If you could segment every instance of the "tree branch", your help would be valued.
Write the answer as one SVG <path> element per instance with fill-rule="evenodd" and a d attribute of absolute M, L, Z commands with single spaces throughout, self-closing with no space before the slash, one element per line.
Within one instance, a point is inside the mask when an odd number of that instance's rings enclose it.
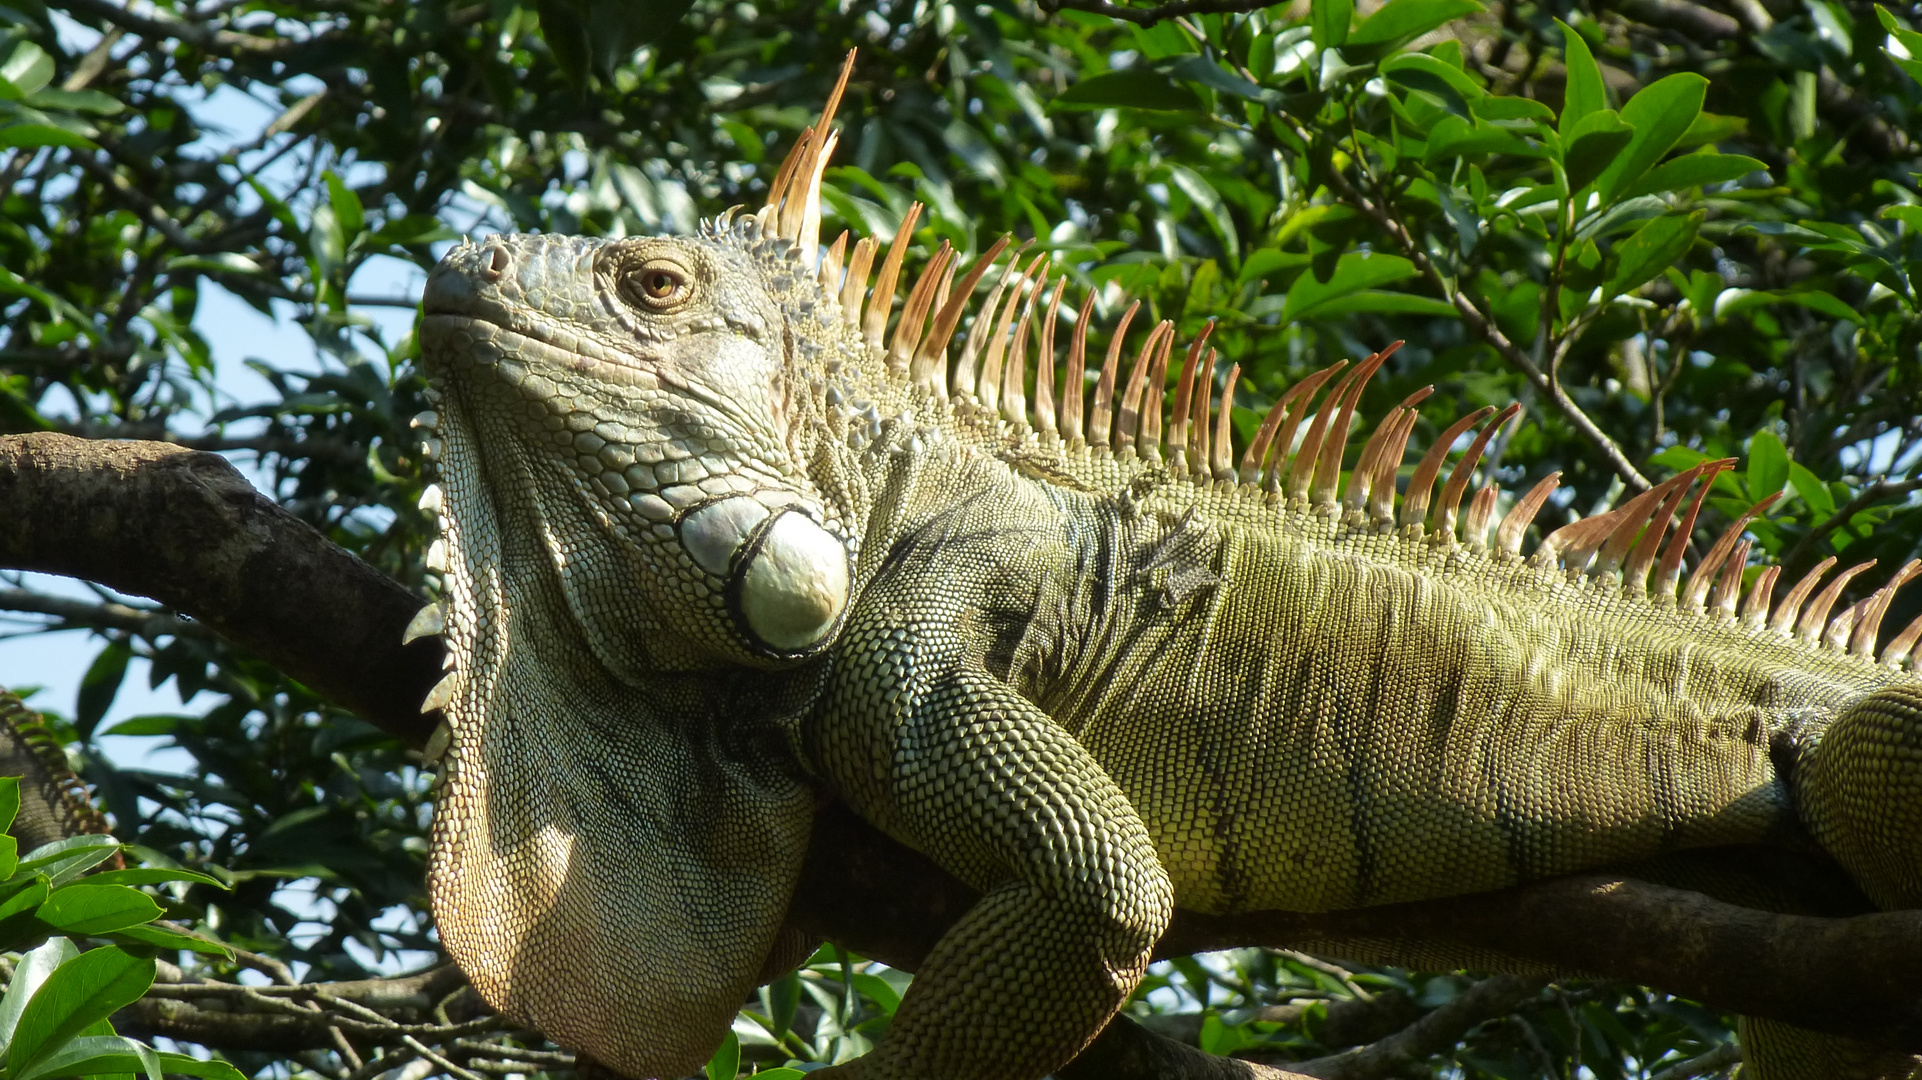
<path fill-rule="evenodd" d="M 1413 1022 L 1398 1033 L 1345 1053 L 1291 1065 L 1303 1073 L 1326 1080 L 1375 1080 L 1403 1074 L 1409 1066 L 1455 1046 L 1467 1032 L 1485 1021 L 1513 1013 L 1540 992 L 1549 980 L 1540 976 L 1499 975 L 1476 983 L 1458 997 Z"/>
<path fill-rule="evenodd" d="M 418 704 L 440 675 L 441 647 L 436 639 L 399 646 L 401 634 L 423 601 L 342 549 L 253 489 L 225 459 L 160 443 L 86 441 L 52 432 L 0 438 L 0 567 L 67 575 L 99 582 L 124 593 L 150 597 L 193 618 L 390 733 L 422 746 L 437 720 L 419 715 Z"/>
<path fill-rule="evenodd" d="M 98 629 L 116 629 L 151 639 L 166 636 L 218 637 L 208 627 L 163 612 L 110 602 L 96 603 L 64 597 L 52 596 L 24 589 L 0 588 L 0 610 L 50 615 L 69 625 Z"/>
<path fill-rule="evenodd" d="M 1798 541 L 1778 562 L 1785 567 L 1800 565 L 1799 561 L 1816 545 L 1834 531 L 1847 525 L 1856 514 L 1876 502 L 1905 495 L 1922 488 L 1922 477 L 1893 482 L 1885 478 L 1866 486 L 1854 497 Z"/>

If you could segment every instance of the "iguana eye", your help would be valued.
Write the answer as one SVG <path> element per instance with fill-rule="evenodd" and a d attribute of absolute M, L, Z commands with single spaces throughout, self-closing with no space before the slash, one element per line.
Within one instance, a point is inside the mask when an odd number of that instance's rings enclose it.
<path fill-rule="evenodd" d="M 658 312 L 668 312 L 686 302 L 690 292 L 690 277 L 684 268 L 674 262 L 656 259 L 647 262 L 622 277 L 622 291 L 626 298 L 642 307 Z"/>

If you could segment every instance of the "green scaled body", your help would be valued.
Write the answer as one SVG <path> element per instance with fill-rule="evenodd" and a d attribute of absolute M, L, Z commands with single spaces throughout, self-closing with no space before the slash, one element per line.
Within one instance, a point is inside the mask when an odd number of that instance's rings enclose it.
<path fill-rule="evenodd" d="M 1086 380 L 1088 307 L 1068 327 L 1042 258 L 1002 264 L 999 244 L 963 274 L 944 245 L 893 311 L 912 214 L 885 258 L 873 240 L 819 250 L 818 188 L 834 140 L 823 119 L 784 168 L 767 211 L 719 219 L 693 239 L 497 237 L 452 251 L 428 282 L 421 342 L 438 407 L 427 417 L 445 533 L 428 558 L 442 576 L 451 673 L 428 700 L 450 723 L 431 882 L 442 939 L 491 1003 L 630 1076 L 683 1076 L 704 1061 L 770 955 L 822 789 L 985 893 L 929 956 L 878 1049 L 833 1076 L 999 1080 L 1040 1077 L 1074 1056 L 1128 997 L 1172 911 L 1322 910 L 1453 895 L 1706 845 L 1819 842 L 1885 907 L 1917 902 L 1914 779 L 1884 767 L 1917 752 L 1922 683 L 1903 666 L 1914 632 L 1875 652 L 1880 617 L 1912 566 L 1864 603 L 1834 612 L 1839 586 L 1811 579 L 1775 597 L 1773 570 L 1744 591 L 1739 522 L 1684 577 L 1681 558 L 1715 462 L 1523 549 L 1544 485 L 1496 520 L 1497 493 L 1468 485 L 1498 416 L 1450 468 L 1448 446 L 1486 417 L 1465 418 L 1397 485 L 1417 401 L 1358 426 L 1353 405 L 1383 358 L 1303 382 L 1235 456 L 1203 344 L 1177 354 L 1169 325 L 1114 343 Z M 1752 1076 L 1797 1076 L 1785 1053 Z"/>

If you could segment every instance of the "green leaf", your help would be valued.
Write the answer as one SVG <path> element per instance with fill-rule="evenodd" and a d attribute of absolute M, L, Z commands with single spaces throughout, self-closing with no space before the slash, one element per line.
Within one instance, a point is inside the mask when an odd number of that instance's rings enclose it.
<path fill-rule="evenodd" d="M 1329 280 L 1325 282 L 1316 281 L 1312 275 L 1305 274 L 1298 278 L 1288 292 L 1280 316 L 1281 323 L 1286 324 L 1313 313 L 1321 305 L 1363 290 L 1402 280 L 1417 273 L 1410 260 L 1398 256 L 1379 254 L 1367 255 L 1351 252 L 1341 255 Z"/>
<path fill-rule="evenodd" d="M 1563 109 L 1559 121 L 1561 133 L 1567 138 L 1575 126 L 1589 116 L 1607 108 L 1606 88 L 1599 68 L 1585 40 L 1571 27 L 1557 18 L 1556 23 L 1563 33 L 1564 59 L 1567 76 Z"/>
<path fill-rule="evenodd" d="M 414 245 L 458 238 L 458 234 L 448 228 L 435 216 L 422 214 L 410 214 L 401 218 L 389 221 L 369 236 L 370 243 L 377 245 Z"/>
<path fill-rule="evenodd" d="M 1178 188 L 1193 201 L 1216 233 L 1231 264 L 1240 261 L 1238 236 L 1232 216 L 1220 195 L 1202 175 L 1182 165 L 1170 164 L 1169 169 L 1170 176 Z"/>
<path fill-rule="evenodd" d="M 142 996 L 154 980 L 155 964 L 151 959 L 138 959 L 113 946 L 106 946 L 85 953 L 59 966 L 45 981 L 20 1015 L 18 1025 L 7 1051 L 7 1073 L 18 1078 L 42 1058 L 60 1049 L 66 1042 Z"/>
<path fill-rule="evenodd" d="M 1470 108 L 1475 117 L 1486 120 L 1526 120 L 1552 123 L 1556 116 L 1545 104 L 1531 99 L 1490 94 L 1470 101 Z"/>
<path fill-rule="evenodd" d="M 1860 312 L 1832 294 L 1821 290 L 1810 289 L 1779 293 L 1776 298 L 1782 301 L 1796 304 L 1816 311 L 1840 322 L 1859 321 L 1862 316 Z"/>
<path fill-rule="evenodd" d="M 199 936 L 180 932 L 155 924 L 132 925 L 104 935 L 116 941 L 169 950 L 186 950 L 202 954 L 232 958 L 232 952 L 222 944 Z"/>
<path fill-rule="evenodd" d="M 893 1016 L 901 1000 L 901 994 L 881 976 L 869 973 L 855 973 L 853 977 L 853 984 L 856 990 L 875 1004 L 885 1015 Z"/>
<path fill-rule="evenodd" d="M 1429 162 L 1472 154 L 1499 153 L 1535 157 L 1541 151 L 1512 130 L 1484 125 L 1476 126 L 1458 116 L 1448 115 L 1437 122 L 1430 133 L 1424 160 Z"/>
<path fill-rule="evenodd" d="M 1690 127 L 1701 110 L 1708 82 L 1703 76 L 1692 72 L 1681 72 L 1666 77 L 1648 86 L 1633 96 L 1621 110 L 1621 119 L 1635 129 L 1634 139 L 1596 182 L 1604 202 L 1613 202 L 1666 154 Z"/>
<path fill-rule="evenodd" d="M 38 46 L 29 41 L 22 41 L 17 45 L 4 64 L 0 64 L 0 77 L 14 93 L 1 95 L 7 97 L 21 97 L 36 92 L 49 83 L 54 73 L 53 59 Z"/>
<path fill-rule="evenodd" d="M 1161 69 L 1177 78 L 1197 82 L 1214 90 L 1253 101 L 1268 102 L 1277 99 L 1278 95 L 1224 69 L 1220 64 L 1202 57 L 1190 55 Z"/>
<path fill-rule="evenodd" d="M 344 181 L 332 170 L 326 170 L 323 175 L 329 196 L 329 201 L 344 237 L 349 243 L 364 230 L 365 224 L 364 208 L 357 194 L 345 185 Z"/>
<path fill-rule="evenodd" d="M 1790 468 L 1790 459 L 1782 442 L 1772 431 L 1765 429 L 1756 432 L 1751 438 L 1746 476 L 1746 483 L 1749 497 L 1756 500 L 1781 491 L 1788 480 Z"/>
<path fill-rule="evenodd" d="M 1184 111 L 1201 109 L 1201 100 L 1191 89 L 1152 69 L 1139 67 L 1104 73 L 1081 79 L 1051 100 L 1049 108 L 1096 108 L 1119 107 L 1164 111 Z"/>
<path fill-rule="evenodd" d="M 1383 52 L 1458 18 L 1485 10 L 1476 0 L 1392 0 L 1356 27 L 1348 36 L 1347 45 L 1351 47 L 1379 46 Z"/>
<path fill-rule="evenodd" d="M 171 735 L 178 731 L 182 723 L 193 718 L 179 714 L 148 714 L 123 720 L 96 734 L 102 736 L 130 736 L 145 737 Z"/>
<path fill-rule="evenodd" d="M 1791 460 L 1789 467 L 1789 483 L 1795 492 L 1809 508 L 1818 524 L 1835 515 L 1836 506 L 1829 490 L 1808 468 Z"/>
<path fill-rule="evenodd" d="M 1585 188 L 1606 170 L 1634 138 L 1635 129 L 1621 120 L 1613 110 L 1602 109 L 1590 113 L 1570 131 L 1565 127 L 1564 169 L 1570 196 Z"/>
<path fill-rule="evenodd" d="M 738 1073 L 740 1061 L 740 1048 L 738 1037 L 730 1030 L 717 1052 L 705 1067 L 705 1074 L 709 1080 L 732 1080 Z"/>
<path fill-rule="evenodd" d="M 201 1060 L 186 1055 L 162 1051 L 158 1055 L 162 1073 L 201 1077 L 205 1080 L 247 1080 L 246 1075 L 229 1063 L 221 1060 Z"/>
<path fill-rule="evenodd" d="M 1460 313 L 1453 305 L 1440 299 L 1408 293 L 1373 290 L 1364 290 L 1317 304 L 1310 314 L 1316 318 L 1330 319 L 1353 313 L 1405 314 L 1433 317 L 1459 317 Z"/>
<path fill-rule="evenodd" d="M 122 103 L 110 95 L 99 91 L 89 90 L 72 91 L 50 87 L 46 87 L 27 95 L 25 100 L 28 105 L 39 109 L 72 112 L 85 112 L 97 115 L 112 115 L 120 113 L 124 108 Z"/>
<path fill-rule="evenodd" d="M 1718 143 L 1745 133 L 1748 126 L 1747 118 L 1721 115 L 1705 112 L 1697 116 L 1695 120 L 1672 148 L 1677 152 L 1712 143 Z"/>
<path fill-rule="evenodd" d="M 43 875 L 36 875 L 21 882 L 0 906 L 0 922 L 12 917 L 38 908 L 51 893 L 51 886 Z"/>
<path fill-rule="evenodd" d="M 55 891 L 36 913 L 41 920 L 69 935 L 88 935 L 108 932 L 150 922 L 160 917 L 163 911 L 151 897 L 126 885 L 70 884 Z"/>
<path fill-rule="evenodd" d="M 89 137 L 93 130 L 85 125 L 73 125 L 49 123 L 20 123 L 0 127 L 0 148 L 27 148 L 49 146 L 85 150 L 98 150 L 98 145 Z M 75 130 L 76 126 L 85 130 Z"/>
<path fill-rule="evenodd" d="M 122 885 L 138 885 L 182 881 L 211 885 L 225 890 L 227 886 L 215 877 L 178 867 L 137 867 L 99 873 L 89 876 L 86 880 L 89 885 L 115 884 Z"/>
<path fill-rule="evenodd" d="M 1650 466 L 1666 469 L 1675 472 L 1681 472 L 1709 459 L 1708 455 L 1698 450 L 1682 446 L 1671 446 L 1652 456 L 1647 460 Z"/>
<path fill-rule="evenodd" d="M 11 826 L 18 812 L 20 805 L 20 777 L 0 777 L 0 829 L 5 829 Z M 12 875 L 11 866 L 4 873 L 0 873 L 0 880 Z"/>
<path fill-rule="evenodd" d="M 798 972 L 792 972 L 768 985 L 771 1019 L 774 1026 L 773 1034 L 778 1039 L 784 1037 L 790 1029 L 797 1011 L 801 992 L 801 980 Z"/>
<path fill-rule="evenodd" d="M 1633 197 L 1738 180 L 1756 171 L 1766 169 L 1765 163 L 1751 157 L 1710 153 L 1697 153 L 1675 158 L 1652 169 L 1624 193 L 1624 197 Z"/>
<path fill-rule="evenodd" d="M 1317 49 L 1343 46 L 1347 41 L 1354 12 L 1354 0 L 1311 0 L 1310 21 L 1312 28 L 1312 39 Z"/>
<path fill-rule="evenodd" d="M 121 846 L 112 836 L 87 834 L 45 844 L 28 853 L 19 863 L 14 874 L 45 873 L 56 887 L 73 880 L 120 850 Z"/>
<path fill-rule="evenodd" d="M 1616 268 L 1602 291 L 1604 301 L 1629 292 L 1659 275 L 1682 256 L 1692 243 L 1705 217 L 1705 211 L 1697 210 L 1685 216 L 1667 215 L 1650 220 L 1629 237 L 1615 245 Z"/>
<path fill-rule="evenodd" d="M 1578 240 L 1590 240 L 1604 238 L 1647 220 L 1667 214 L 1669 208 L 1661 198 L 1656 196 L 1642 196 L 1599 210 L 1577 222 L 1574 236 Z"/>
<path fill-rule="evenodd" d="M 163 1080 L 163 1071 L 176 1071 L 165 1067 L 164 1059 L 180 1058 L 198 1065 L 208 1064 L 177 1054 L 160 1055 L 140 1042 L 118 1035 L 93 1035 L 74 1038 L 59 1049 L 42 1057 L 37 1063 L 10 1080 L 54 1080 L 61 1077 L 124 1074 L 143 1072 L 152 1080 Z M 188 1075 L 206 1075 L 195 1072 Z"/>
<path fill-rule="evenodd" d="M 1485 91 L 1474 83 L 1465 73 L 1431 56 L 1420 53 L 1406 53 L 1393 56 L 1379 65 L 1379 71 L 1387 79 L 1410 89 L 1426 93 L 1451 112 L 1465 119 L 1470 116 L 1468 101 L 1485 95 Z"/>
<path fill-rule="evenodd" d="M 75 727 L 83 741 L 89 739 L 117 695 L 132 656 L 131 646 L 124 638 L 109 641 L 92 663 L 81 681 L 77 695 Z"/>
<path fill-rule="evenodd" d="M 56 937 L 24 955 L 16 966 L 13 978 L 0 1000 L 0 1052 L 4 1052 L 11 1043 L 20 1018 L 28 1003 L 44 983 L 59 967 L 80 955 L 78 948 L 69 939 Z"/>

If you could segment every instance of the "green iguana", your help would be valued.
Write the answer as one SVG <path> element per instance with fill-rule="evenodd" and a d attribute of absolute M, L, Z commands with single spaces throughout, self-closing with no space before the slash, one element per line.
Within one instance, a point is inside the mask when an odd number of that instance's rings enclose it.
<path fill-rule="evenodd" d="M 1073 318 L 1062 379 L 1055 372 L 1063 290 L 1042 255 L 996 272 L 1005 237 L 963 273 L 944 243 L 890 318 L 919 207 L 909 211 L 870 286 L 877 241 L 819 247 L 819 194 L 840 88 L 776 177 L 766 210 L 722 215 L 689 238 L 491 237 L 450 251 L 426 284 L 420 342 L 436 410 L 420 418 L 441 478 L 424 499 L 444 529 L 427 556 L 445 591 L 409 634 L 445 632 L 451 672 L 425 702 L 448 719 L 430 882 L 441 939 L 491 1004 L 627 1075 L 682 1077 L 706 1060 L 757 977 L 793 957 L 776 936 L 822 791 L 985 893 L 924 962 L 877 1050 L 820 1076 L 992 1080 L 1039 1077 L 1073 1057 L 1129 997 L 1173 909 L 1318 911 L 1466 893 L 1697 846 L 1818 841 L 1884 907 L 1922 902 L 1922 681 L 1903 667 L 1922 621 L 1874 654 L 1881 618 L 1913 562 L 1864 602 L 1831 614 L 1851 569 L 1822 586 L 1830 561 L 1777 599 L 1772 567 L 1743 595 L 1744 516 L 1682 578 L 1683 560 L 1715 461 L 1523 548 L 1552 476 L 1495 519 L 1496 491 L 1468 489 L 1484 447 L 1517 410 L 1473 413 L 1441 433 L 1397 492 L 1420 393 L 1390 412 L 1351 454 L 1356 401 L 1387 355 L 1315 374 L 1283 396 L 1237 457 L 1205 334 L 1177 358 L 1172 324 L 1152 327 L 1122 373 L 1129 308 L 1091 379 L 1084 377 L 1092 299 Z M 1837 1075 L 1807 1049 L 1754 1055 L 1753 1076 Z M 1906 1072 L 1913 1058 L 1884 1059 L 1866 1076 Z M 1476 432 L 1442 483 L 1450 446 Z"/>

